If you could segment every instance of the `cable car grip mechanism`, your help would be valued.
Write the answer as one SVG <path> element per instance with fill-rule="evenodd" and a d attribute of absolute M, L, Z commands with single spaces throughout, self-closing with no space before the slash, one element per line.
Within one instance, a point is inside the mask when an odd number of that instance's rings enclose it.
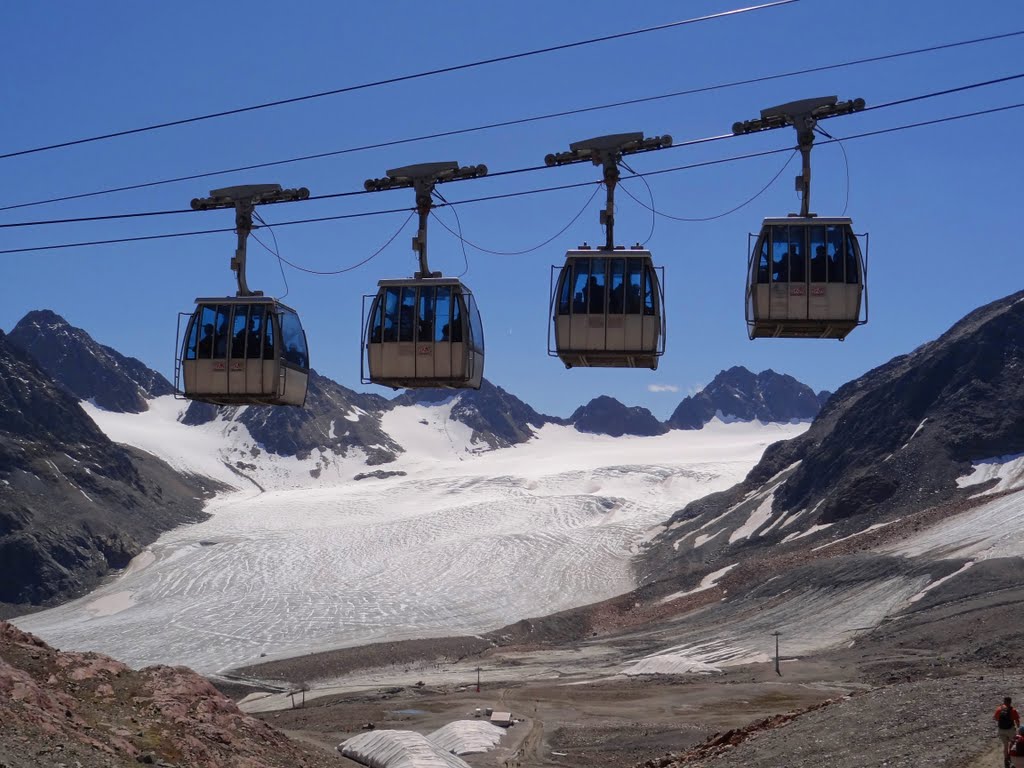
<path fill-rule="evenodd" d="M 305 187 L 283 190 L 280 184 L 251 184 L 211 190 L 210 197 L 193 199 L 190 206 L 194 211 L 224 208 L 234 208 L 237 239 L 236 252 L 230 263 L 231 269 L 236 272 L 238 287 L 237 296 L 263 296 L 263 291 L 251 291 L 247 285 L 246 272 L 247 238 L 253 228 L 253 213 L 256 205 L 303 200 L 309 197 L 309 190 Z"/>
<path fill-rule="evenodd" d="M 461 166 L 455 161 L 444 161 L 439 162 L 416 164 L 388 170 L 385 177 L 365 180 L 364 188 L 367 192 L 382 191 L 400 188 L 413 188 L 416 196 L 416 209 L 419 221 L 417 234 L 412 238 L 412 248 L 419 258 L 419 271 L 413 275 L 416 279 L 442 276 L 441 272 L 430 272 L 427 257 L 427 226 L 430 213 L 434 206 L 433 194 L 436 184 L 454 180 L 469 179 L 485 176 L 488 170 L 485 164 Z"/>
<path fill-rule="evenodd" d="M 605 227 L 606 235 L 605 250 L 614 250 L 614 191 L 620 177 L 619 165 L 624 155 L 657 150 L 672 146 L 672 137 L 667 135 L 645 138 L 643 132 L 634 132 L 607 135 L 571 143 L 569 151 L 549 154 L 545 158 L 545 165 L 550 166 L 565 165 L 589 160 L 595 165 L 603 166 L 603 179 L 606 189 L 606 206 L 600 213 L 600 224 Z"/>

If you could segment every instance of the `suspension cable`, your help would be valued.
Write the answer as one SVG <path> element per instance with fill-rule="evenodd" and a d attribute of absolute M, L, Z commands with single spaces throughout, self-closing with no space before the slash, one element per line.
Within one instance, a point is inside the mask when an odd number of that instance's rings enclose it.
<path fill-rule="evenodd" d="M 1 255 L 152 240 L 229 232 L 234 232 L 233 227 L 195 231 L 93 241 L 0 250 Z M 1013 104 L 865 132 L 844 137 L 843 141 L 847 141 L 893 133 L 916 128 L 947 123 L 959 120 L 1024 108 L 1024 102 Z M 777 154 L 792 151 L 792 147 L 775 149 L 639 173 L 635 176 L 652 176 Z M 452 206 L 517 197 L 559 190 L 588 186 L 594 182 L 589 181 L 537 189 L 493 195 L 458 201 L 450 201 L 447 205 Z M 320 217 L 276 223 L 277 227 L 357 218 L 408 211 L 409 207 Z M 821 141 L 822 145 L 831 143 L 836 140 Z"/>
<path fill-rule="evenodd" d="M 0 160 L 31 154 L 183 125 L 336 95 L 494 64 L 640 35 L 790 4 L 799 0 L 775 0 L 765 3 L 618 33 L 511 54 L 400 76 L 242 107 L 226 110 L 83 138 L 0 154 Z"/>
<path fill-rule="evenodd" d="M 437 132 L 429 134 L 304 155 L 285 159 L 250 164 L 223 169 L 126 185 L 26 202 L 0 206 L 2 211 L 62 202 L 158 186 L 336 156 L 501 128 L 674 98 L 855 66 L 996 41 L 1024 34 L 1024 30 L 1011 32 L 847 61 L 683 90 L 653 96 L 637 98 L 522 118 L 490 123 L 472 127 Z"/>

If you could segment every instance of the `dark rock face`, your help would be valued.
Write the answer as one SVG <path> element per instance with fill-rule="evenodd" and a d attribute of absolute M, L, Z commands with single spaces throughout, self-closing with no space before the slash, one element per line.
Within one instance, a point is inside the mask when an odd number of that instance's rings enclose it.
<path fill-rule="evenodd" d="M 712 382 L 699 393 L 682 401 L 667 422 L 671 429 L 700 429 L 720 412 L 723 416 L 743 421 L 782 422 L 811 419 L 817 415 L 823 401 L 808 387 L 790 376 L 769 370 L 755 374 L 743 367 L 736 366 L 718 374 Z"/>
<path fill-rule="evenodd" d="M 1024 453 L 1024 291 L 973 311 L 936 340 L 892 360 L 842 387 L 831 397 L 807 432 L 795 439 L 771 445 L 741 485 L 694 502 L 672 517 L 672 522 L 732 515 L 745 519 L 754 507 L 770 497 L 772 520 L 804 510 L 799 526 L 784 532 L 780 527 L 756 538 L 761 546 L 778 545 L 788 532 L 818 524 L 835 524 L 831 532 L 850 534 L 879 521 L 959 501 L 986 489 L 983 484 L 961 488 L 956 483 L 979 460 Z M 646 574 L 671 567 L 679 561 L 721 557 L 727 543 L 716 540 L 698 549 L 680 548 L 678 554 L 660 540 L 650 552 Z M 736 546 L 752 547 L 752 539 Z"/>
<path fill-rule="evenodd" d="M 660 435 L 669 431 L 668 427 L 659 421 L 646 409 L 639 407 L 627 407 L 615 399 L 607 396 L 599 396 L 575 411 L 568 421 L 579 431 L 596 434 L 602 434 L 618 437 L 625 435 L 648 436 Z"/>
<path fill-rule="evenodd" d="M 117 446 L 100 431 L 71 394 L 47 376 L 27 354 L 0 332 L 0 603 L 36 604 L 77 593 L 95 584 L 109 569 L 122 567 L 161 532 L 183 522 L 202 518 L 199 485 L 177 475 L 161 461 Z"/>
<path fill-rule="evenodd" d="M 506 447 L 529 440 L 533 434 L 531 427 L 540 427 L 548 423 L 566 423 L 562 420 L 541 414 L 515 396 L 485 379 L 480 390 L 463 390 L 435 389 L 409 390 L 390 402 L 391 406 L 402 405 L 428 405 L 444 403 L 453 398 L 457 400 L 451 411 L 451 418 L 473 428 L 472 440 L 495 448 Z"/>
<path fill-rule="evenodd" d="M 9 341 L 29 354 L 48 375 L 79 400 L 91 400 L 100 407 L 110 411 L 139 413 L 148 409 L 145 399 L 173 393 L 173 387 L 162 375 L 150 369 L 137 359 L 124 356 L 110 348 L 97 343 L 83 330 L 72 326 L 60 316 L 48 309 L 28 313 L 9 334 Z"/>
<path fill-rule="evenodd" d="M 316 449 L 344 456 L 350 448 L 359 447 L 366 451 L 368 465 L 391 462 L 403 449 L 381 430 L 380 416 L 389 406 L 388 401 L 378 396 L 357 393 L 311 370 L 305 408 L 290 408 L 269 406 L 219 407 L 193 401 L 186 410 L 181 422 L 190 425 L 206 424 L 218 417 L 245 425 L 254 439 L 269 453 L 307 458 Z"/>

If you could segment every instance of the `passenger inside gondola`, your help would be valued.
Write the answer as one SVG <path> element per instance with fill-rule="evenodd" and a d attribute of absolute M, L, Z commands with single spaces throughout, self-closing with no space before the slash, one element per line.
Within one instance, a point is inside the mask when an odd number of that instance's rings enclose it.
<path fill-rule="evenodd" d="M 811 261 L 811 282 L 816 283 L 822 283 L 826 282 L 826 271 L 827 255 L 825 245 L 816 245 Z"/>
<path fill-rule="evenodd" d="M 203 359 L 211 359 L 214 348 L 215 335 L 214 332 L 214 325 L 210 323 L 203 324 L 203 334 L 198 344 L 198 358 Z"/>
<path fill-rule="evenodd" d="M 262 316 L 257 308 L 253 307 L 246 323 L 246 314 L 243 308 L 236 308 L 236 327 L 241 326 L 241 330 L 237 331 L 234 337 L 232 347 L 232 358 L 260 359 L 262 355 L 260 325 Z"/>

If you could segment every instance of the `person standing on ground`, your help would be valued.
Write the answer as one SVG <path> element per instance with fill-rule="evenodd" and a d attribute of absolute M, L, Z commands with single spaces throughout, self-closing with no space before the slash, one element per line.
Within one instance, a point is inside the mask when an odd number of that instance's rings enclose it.
<path fill-rule="evenodd" d="M 1010 747 L 1020 727 L 1020 718 L 1018 712 L 1012 705 L 1012 698 L 1008 696 L 1003 699 L 1003 704 L 995 712 L 993 718 L 997 724 L 999 738 L 1003 745 L 1004 767 L 1010 768 Z"/>
<path fill-rule="evenodd" d="M 1018 728 L 1018 734 L 1011 743 L 1009 753 L 1012 768 L 1024 768 L 1024 727 Z"/>

